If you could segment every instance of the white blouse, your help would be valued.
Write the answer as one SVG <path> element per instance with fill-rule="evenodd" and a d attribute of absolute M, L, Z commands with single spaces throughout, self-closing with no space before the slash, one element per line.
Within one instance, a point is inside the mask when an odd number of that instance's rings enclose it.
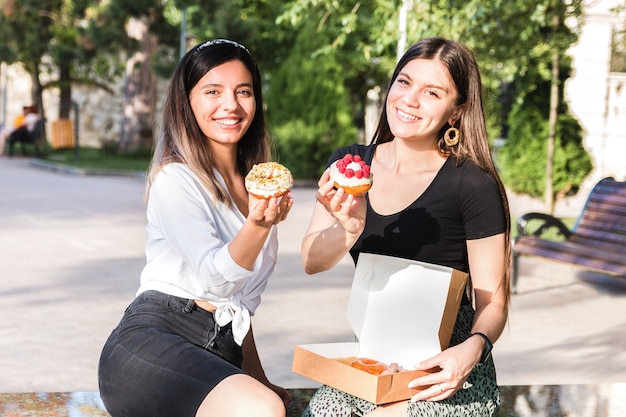
<path fill-rule="evenodd" d="M 242 227 L 245 219 L 234 203 L 229 207 L 218 201 L 201 183 L 195 174 L 185 164 L 174 163 L 164 166 L 156 176 L 150 190 L 147 208 L 147 237 L 146 252 L 147 262 L 142 272 L 138 294 L 148 290 L 154 290 L 182 298 L 205 300 L 216 306 L 215 318 L 220 327 L 232 322 L 234 339 L 240 346 L 250 327 L 250 318 L 260 303 L 261 296 L 274 269 L 278 248 L 277 227 L 273 227 L 252 269 L 248 270 L 238 265 L 229 254 L 228 245 Z M 217 178 L 225 187 L 222 175 L 214 171 Z"/>

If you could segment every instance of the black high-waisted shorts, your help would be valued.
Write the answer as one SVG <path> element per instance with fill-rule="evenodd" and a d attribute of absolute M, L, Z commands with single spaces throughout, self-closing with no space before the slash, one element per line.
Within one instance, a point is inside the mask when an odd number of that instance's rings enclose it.
<path fill-rule="evenodd" d="M 213 314 L 196 306 L 193 300 L 176 297 L 154 291 L 148 291 L 139 295 L 127 308 L 120 322 L 108 338 L 101 354 L 98 372 L 100 394 L 108 412 L 114 417 L 194 417 L 198 408 L 208 393 L 220 382 L 228 376 L 241 373 L 242 349 L 233 340 L 231 325 L 220 327 L 215 322 Z"/>

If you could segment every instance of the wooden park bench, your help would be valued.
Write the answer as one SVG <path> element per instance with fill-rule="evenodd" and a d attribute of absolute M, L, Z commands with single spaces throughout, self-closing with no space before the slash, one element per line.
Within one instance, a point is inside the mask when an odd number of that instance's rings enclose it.
<path fill-rule="evenodd" d="M 41 119 L 37 121 L 37 122 L 32 132 L 29 132 L 28 139 L 27 143 L 32 145 L 34 149 L 36 156 L 40 156 L 45 146 L 45 140 L 46 142 L 45 133 L 45 119 Z M 24 144 L 21 145 L 24 146 Z"/>
<path fill-rule="evenodd" d="M 541 257 L 582 267 L 621 277 L 626 277 L 626 182 L 617 181 L 612 178 L 604 178 L 594 186 L 573 228 L 569 230 L 560 220 L 547 214 L 537 213 L 526 213 L 517 220 L 518 233 L 513 246 L 513 264 L 512 291 L 516 293 L 519 268 L 519 256 L 524 255 Z M 563 240 L 545 240 L 545 232 L 554 229 Z"/>

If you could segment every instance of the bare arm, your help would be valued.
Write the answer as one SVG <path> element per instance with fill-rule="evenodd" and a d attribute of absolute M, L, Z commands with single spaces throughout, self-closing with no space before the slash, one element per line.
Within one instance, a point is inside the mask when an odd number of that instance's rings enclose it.
<path fill-rule="evenodd" d="M 506 323 L 508 314 L 508 297 L 505 291 L 505 235 L 501 234 L 488 238 L 468 241 L 468 254 L 476 301 L 476 313 L 471 331 L 485 333 L 493 344 L 500 336 Z"/>
<path fill-rule="evenodd" d="M 309 226 L 301 245 L 304 268 L 307 273 L 312 274 L 330 269 L 340 261 L 354 244 L 362 232 L 365 225 L 365 219 L 366 207 L 364 199 L 345 194 L 343 189 L 334 190 L 332 181 L 329 181 L 328 169 L 320 178 L 317 200 Z"/>
<path fill-rule="evenodd" d="M 231 256 L 236 263 L 242 267 L 251 270 L 266 240 L 272 226 L 284 220 L 287 216 L 293 204 L 293 200 L 290 193 L 286 193 L 280 200 L 273 198 L 267 200 L 261 199 L 257 199 L 252 196 L 249 197 L 249 214 L 245 222 L 240 230 L 233 240 L 229 244 L 228 249 Z"/>
<path fill-rule="evenodd" d="M 472 326 L 471 332 L 481 332 L 488 336 L 493 344 L 500 336 L 506 323 L 508 311 L 507 303 L 508 298 L 505 292 L 505 234 L 501 234 L 486 238 L 467 241 L 469 263 L 475 295 L 476 305 L 476 312 Z M 411 382 L 409 386 L 432 386 L 413 396 L 413 400 L 431 400 L 435 401 L 447 398 L 460 389 L 474 367 L 480 360 L 484 346 L 484 340 L 478 336 L 470 337 L 460 344 L 449 348 L 432 358 L 419 363 L 417 368 L 426 370 L 438 367 L 440 371 L 418 378 Z"/>

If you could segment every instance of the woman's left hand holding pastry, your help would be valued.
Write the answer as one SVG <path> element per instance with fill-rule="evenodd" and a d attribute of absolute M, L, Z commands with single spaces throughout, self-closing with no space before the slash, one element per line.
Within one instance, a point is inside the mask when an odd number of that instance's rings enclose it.
<path fill-rule="evenodd" d="M 408 384 L 409 388 L 427 387 L 410 398 L 412 402 L 421 401 L 438 401 L 449 397 L 462 388 L 464 383 L 478 360 L 473 349 L 468 349 L 461 344 L 449 348 L 429 359 L 415 365 L 415 369 L 427 371 L 434 370 L 433 372 L 421 377 L 415 379 Z"/>

